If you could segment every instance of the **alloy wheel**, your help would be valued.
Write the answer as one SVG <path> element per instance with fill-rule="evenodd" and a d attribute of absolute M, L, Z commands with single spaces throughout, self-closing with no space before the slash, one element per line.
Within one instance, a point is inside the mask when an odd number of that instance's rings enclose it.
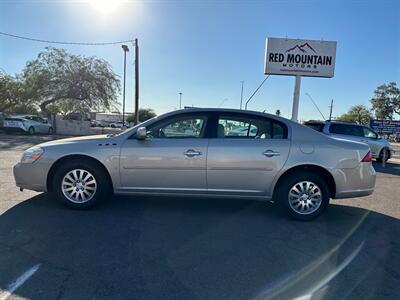
<path fill-rule="evenodd" d="M 288 199 L 290 207 L 297 213 L 304 215 L 310 214 L 316 211 L 321 206 L 322 200 L 322 193 L 320 188 L 314 183 L 310 181 L 301 181 L 292 186 L 289 192 Z"/>
<path fill-rule="evenodd" d="M 63 178 L 61 183 L 61 187 L 63 195 L 70 201 L 76 203 L 83 203 L 87 202 L 92 199 L 95 194 L 97 190 L 97 183 L 95 178 L 89 171 L 81 169 L 73 169 L 66 174 Z"/>

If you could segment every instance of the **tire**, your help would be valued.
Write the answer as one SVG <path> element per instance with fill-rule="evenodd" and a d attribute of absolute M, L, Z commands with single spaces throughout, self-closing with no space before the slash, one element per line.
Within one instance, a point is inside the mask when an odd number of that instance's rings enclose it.
<path fill-rule="evenodd" d="M 53 129 L 51 126 L 48 130 L 48 134 L 51 135 L 53 134 Z"/>
<path fill-rule="evenodd" d="M 96 163 L 88 160 L 73 160 L 64 165 L 60 166 L 58 170 L 56 170 L 52 187 L 56 197 L 62 201 L 67 207 L 75 209 L 87 209 L 92 207 L 102 201 L 105 197 L 109 195 L 111 190 L 111 184 L 108 179 L 109 177 L 104 169 Z"/>
<path fill-rule="evenodd" d="M 386 150 L 386 158 L 385 162 L 387 162 L 390 157 L 389 152 L 387 148 L 383 148 L 380 152 L 379 156 L 376 160 L 381 163 L 383 160 L 384 153 Z"/>
<path fill-rule="evenodd" d="M 28 131 L 29 135 L 34 135 L 35 134 L 35 130 L 33 126 L 29 127 Z"/>
<path fill-rule="evenodd" d="M 304 171 L 298 171 L 300 172 L 293 173 L 284 178 L 278 185 L 274 199 L 285 212 L 293 219 L 301 221 L 310 221 L 316 218 L 323 213 L 329 204 L 330 196 L 328 187 L 325 181 L 317 174 Z M 314 197 L 307 196 L 306 192 L 310 193 L 311 190 L 316 196 Z M 306 193 L 297 193 L 296 190 L 302 192 L 303 187 Z M 308 191 L 307 190 L 307 186 L 310 190 Z"/>

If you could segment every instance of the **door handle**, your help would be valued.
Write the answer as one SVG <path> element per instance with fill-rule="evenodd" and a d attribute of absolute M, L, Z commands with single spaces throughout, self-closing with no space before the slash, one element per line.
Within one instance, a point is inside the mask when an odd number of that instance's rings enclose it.
<path fill-rule="evenodd" d="M 267 150 L 262 153 L 262 154 L 267 157 L 280 156 L 280 152 L 278 152 L 271 150 Z"/>
<path fill-rule="evenodd" d="M 188 150 L 183 153 L 183 154 L 188 157 L 193 157 L 202 155 L 202 152 L 191 149 Z"/>

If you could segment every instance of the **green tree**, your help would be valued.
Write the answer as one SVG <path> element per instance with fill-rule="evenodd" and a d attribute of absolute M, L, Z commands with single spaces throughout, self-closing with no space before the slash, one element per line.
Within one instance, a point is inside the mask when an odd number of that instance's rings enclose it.
<path fill-rule="evenodd" d="M 143 122 L 156 116 L 157 116 L 153 109 L 147 108 L 149 109 L 145 109 L 141 108 L 140 110 L 139 108 L 139 121 L 142 122 Z M 130 114 L 132 115 L 127 116 L 127 122 L 133 123 L 134 121 L 134 114 Z"/>
<path fill-rule="evenodd" d="M 41 52 L 36 59 L 28 62 L 21 75 L 24 81 L 25 91 L 34 102 L 38 104 L 42 112 L 48 116 L 52 113 L 61 111 L 64 107 L 68 111 L 72 110 L 85 111 L 95 108 L 100 108 L 106 110 L 110 110 L 117 107 L 117 96 L 120 90 L 120 81 L 118 77 L 112 70 L 111 66 L 104 60 L 94 57 L 86 57 L 79 55 L 75 55 L 68 53 L 65 49 L 47 48 Z"/>
<path fill-rule="evenodd" d="M 400 89 L 394 81 L 389 83 L 378 86 L 374 92 L 374 97 L 370 100 L 372 104 L 372 110 L 374 111 L 375 115 L 378 119 L 392 119 L 394 114 L 400 114 Z"/>
<path fill-rule="evenodd" d="M 21 78 L 8 75 L 4 73 L 0 73 L 0 112 L 8 113 L 12 113 L 29 114 L 37 113 L 37 107 L 34 102 L 26 94 L 23 82 Z"/>
<path fill-rule="evenodd" d="M 347 113 L 341 115 L 341 116 L 337 117 L 337 120 L 355 123 L 359 124 L 368 125 L 372 116 L 372 115 L 370 111 L 366 106 L 362 105 L 356 105 L 351 107 Z"/>

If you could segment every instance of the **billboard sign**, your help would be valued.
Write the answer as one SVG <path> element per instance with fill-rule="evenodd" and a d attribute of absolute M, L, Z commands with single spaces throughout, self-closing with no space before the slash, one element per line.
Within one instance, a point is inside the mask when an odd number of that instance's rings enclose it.
<path fill-rule="evenodd" d="M 379 133 L 386 134 L 393 134 L 400 135 L 400 120 L 371 120 L 370 125 L 371 128 L 375 131 Z"/>
<path fill-rule="evenodd" d="M 334 41 L 306 40 L 279 38 L 266 38 L 265 59 L 264 74 L 281 75 L 303 76 L 314 77 L 325 77 L 330 78 L 334 76 L 334 72 L 336 55 L 336 42 Z"/>

